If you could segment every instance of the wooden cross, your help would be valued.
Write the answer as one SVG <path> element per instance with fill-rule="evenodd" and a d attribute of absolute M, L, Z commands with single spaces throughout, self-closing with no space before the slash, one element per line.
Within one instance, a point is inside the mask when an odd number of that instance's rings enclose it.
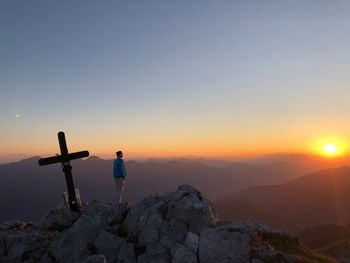
<path fill-rule="evenodd" d="M 75 189 L 72 176 L 72 166 L 70 165 L 70 161 L 76 159 L 84 158 L 89 156 L 89 151 L 83 151 L 72 153 L 68 153 L 68 149 L 67 146 L 64 132 L 58 132 L 58 137 L 61 154 L 62 155 L 58 155 L 51 157 L 39 159 L 39 166 L 49 165 L 55 163 L 62 163 L 62 170 L 65 174 L 66 181 L 68 192 L 68 196 L 69 206 L 72 211 L 79 211 L 79 207 L 76 196 Z"/>

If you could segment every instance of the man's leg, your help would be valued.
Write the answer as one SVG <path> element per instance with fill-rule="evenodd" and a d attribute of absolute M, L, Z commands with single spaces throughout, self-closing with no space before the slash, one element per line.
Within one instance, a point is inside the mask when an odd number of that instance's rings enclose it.
<path fill-rule="evenodd" d="M 113 178 L 115 179 L 116 189 L 116 202 L 119 202 L 120 196 L 120 181 L 119 183 L 120 179 L 118 178 Z"/>
<path fill-rule="evenodd" d="M 121 188 L 120 193 L 119 203 L 122 203 L 122 199 L 125 187 L 125 179 L 120 179 L 121 183 L 120 184 Z"/>
<path fill-rule="evenodd" d="M 122 196 L 124 189 L 124 185 L 125 181 L 121 178 L 118 178 L 117 181 L 117 202 L 120 204 L 122 200 Z"/>

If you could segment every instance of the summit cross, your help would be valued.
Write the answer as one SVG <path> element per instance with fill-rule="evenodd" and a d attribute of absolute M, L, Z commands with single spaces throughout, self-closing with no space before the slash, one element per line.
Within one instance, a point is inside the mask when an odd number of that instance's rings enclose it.
<path fill-rule="evenodd" d="M 56 163 L 62 163 L 62 171 L 64 172 L 65 176 L 68 193 L 68 198 L 69 208 L 73 211 L 78 211 L 80 210 L 76 195 L 75 190 L 72 174 L 72 166 L 70 165 L 70 161 L 76 159 L 84 158 L 89 156 L 89 151 L 83 151 L 71 153 L 68 153 L 68 149 L 67 146 L 64 132 L 58 132 L 58 137 L 61 155 L 52 156 L 52 157 L 43 158 L 39 160 L 39 165 L 42 166 L 48 165 Z"/>

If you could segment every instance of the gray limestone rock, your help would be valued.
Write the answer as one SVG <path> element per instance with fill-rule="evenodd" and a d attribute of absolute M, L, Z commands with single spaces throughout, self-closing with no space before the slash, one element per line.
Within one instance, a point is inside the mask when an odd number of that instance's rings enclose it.
<path fill-rule="evenodd" d="M 0 258 L 2 258 L 7 252 L 6 243 L 5 245 L 6 235 L 2 233 L 0 235 Z"/>
<path fill-rule="evenodd" d="M 10 231 L 23 230 L 27 228 L 32 226 L 34 224 L 31 222 L 24 222 L 17 220 L 13 220 L 15 221 L 7 221 L 0 224 L 0 231 Z"/>
<path fill-rule="evenodd" d="M 97 220 L 94 219 L 83 214 L 73 225 L 71 228 L 64 232 L 64 234 L 52 242 L 49 248 L 50 252 L 57 261 L 62 262 L 80 262 L 95 252 L 94 242 L 102 228 Z"/>
<path fill-rule="evenodd" d="M 110 223 L 112 216 L 112 207 L 110 204 L 106 204 L 95 200 L 94 201 L 86 203 L 85 207 L 82 211 L 82 213 L 86 215 L 95 219 L 98 223 L 102 225 L 106 225 Z"/>
<path fill-rule="evenodd" d="M 124 239 L 105 231 L 101 231 L 95 242 L 96 253 L 98 254 L 105 255 L 107 263 L 110 262 L 134 262 L 134 250 L 132 244 L 128 244 L 125 239 Z"/>
<path fill-rule="evenodd" d="M 103 255 L 92 255 L 94 256 L 90 256 L 82 263 L 105 263 L 107 262 L 105 256 Z"/>
<path fill-rule="evenodd" d="M 104 255 L 106 258 L 107 262 L 113 262 L 117 261 L 119 254 L 120 248 L 122 244 L 122 240 L 118 237 L 117 236 L 105 231 L 101 231 L 103 232 L 100 232 L 94 244 L 95 244 L 96 252 L 98 254 Z"/>
<path fill-rule="evenodd" d="M 286 233 L 255 222 L 241 221 L 218 221 L 211 203 L 206 199 L 192 186 L 182 185 L 174 192 L 168 193 L 163 196 L 152 195 L 138 202 L 129 210 L 126 203 L 118 206 L 94 201 L 87 204 L 80 214 L 72 212 L 66 208 L 57 208 L 48 213 L 41 221 L 33 226 L 29 223 L 17 221 L 6 222 L 0 225 L 0 263 L 17 262 L 73 263 L 77 262 L 94 263 L 114 262 L 121 263 L 166 263 L 170 262 L 207 263 L 217 262 L 224 263 L 260 263 L 264 262 L 285 263 L 315 262 L 329 263 L 333 262 L 314 254 L 303 247 L 297 239 Z"/>
<path fill-rule="evenodd" d="M 7 248 L 7 260 L 10 262 L 22 261 L 35 262 L 39 261 L 42 255 L 45 254 L 47 246 L 52 239 L 52 235 L 46 235 L 43 233 L 31 233 L 17 232 L 7 236 L 5 240 L 5 244 Z"/>
<path fill-rule="evenodd" d="M 137 262 L 146 263 L 167 263 L 171 262 L 171 260 L 170 251 L 164 247 L 160 244 L 159 244 L 146 248 L 146 253 L 145 253 L 138 257 L 138 258 Z"/>
<path fill-rule="evenodd" d="M 203 198 L 199 191 L 192 186 L 186 185 L 182 185 L 178 187 L 176 194 L 169 194 L 165 196 L 167 203 L 168 207 L 167 218 L 181 222 L 189 226 L 189 230 L 194 233 L 199 234 L 202 229 L 215 225 L 216 219 L 215 212 L 209 200 Z"/>
<path fill-rule="evenodd" d="M 132 207 L 127 216 L 123 224 L 124 228 L 128 234 L 128 239 L 137 239 L 139 244 L 143 246 L 149 246 L 158 244 L 160 240 L 160 236 L 159 231 L 162 225 L 164 218 L 164 214 L 167 210 L 166 203 L 161 198 L 155 197 L 149 197 L 137 203 Z"/>
<path fill-rule="evenodd" d="M 247 263 L 249 262 L 250 252 L 250 243 L 251 237 L 247 234 L 236 232 L 232 232 L 222 231 L 214 229 L 206 229 L 201 232 L 199 242 L 199 256 L 200 262 L 206 263 L 217 262 L 226 262 Z"/>
<path fill-rule="evenodd" d="M 69 208 L 65 207 L 60 207 L 62 208 L 56 208 L 48 213 L 39 223 L 34 226 L 37 227 L 49 230 L 56 231 L 54 230 L 61 231 L 70 227 L 77 220 L 80 215 L 80 214 L 76 212 L 72 212 Z"/>
<path fill-rule="evenodd" d="M 197 257 L 197 255 L 188 248 L 182 245 L 178 244 L 177 246 L 173 248 L 171 252 L 172 256 L 172 262 L 177 263 L 196 263 L 198 262 Z"/>
<path fill-rule="evenodd" d="M 112 207 L 112 214 L 110 220 L 109 220 L 111 224 L 121 224 L 124 220 L 126 216 L 128 207 L 128 203 L 126 202 L 124 202 L 120 204 L 114 204 Z"/>
<path fill-rule="evenodd" d="M 195 234 L 191 232 L 188 232 L 185 241 L 185 246 L 191 250 L 192 252 L 197 253 L 198 251 L 199 237 Z"/>

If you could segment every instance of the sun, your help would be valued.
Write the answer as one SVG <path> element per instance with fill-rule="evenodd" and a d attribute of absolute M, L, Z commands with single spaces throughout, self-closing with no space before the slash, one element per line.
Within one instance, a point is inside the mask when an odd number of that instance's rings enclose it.
<path fill-rule="evenodd" d="M 347 154 L 350 148 L 348 142 L 344 140 L 339 137 L 333 136 L 329 136 L 321 138 L 315 140 L 313 144 L 313 148 L 315 152 L 319 155 L 330 158 L 336 158 L 341 157 Z"/>
<path fill-rule="evenodd" d="M 333 155 L 337 153 L 338 149 L 338 147 L 334 144 L 330 143 L 330 144 L 325 145 L 323 149 L 325 152 L 326 153 L 329 155 Z"/>

